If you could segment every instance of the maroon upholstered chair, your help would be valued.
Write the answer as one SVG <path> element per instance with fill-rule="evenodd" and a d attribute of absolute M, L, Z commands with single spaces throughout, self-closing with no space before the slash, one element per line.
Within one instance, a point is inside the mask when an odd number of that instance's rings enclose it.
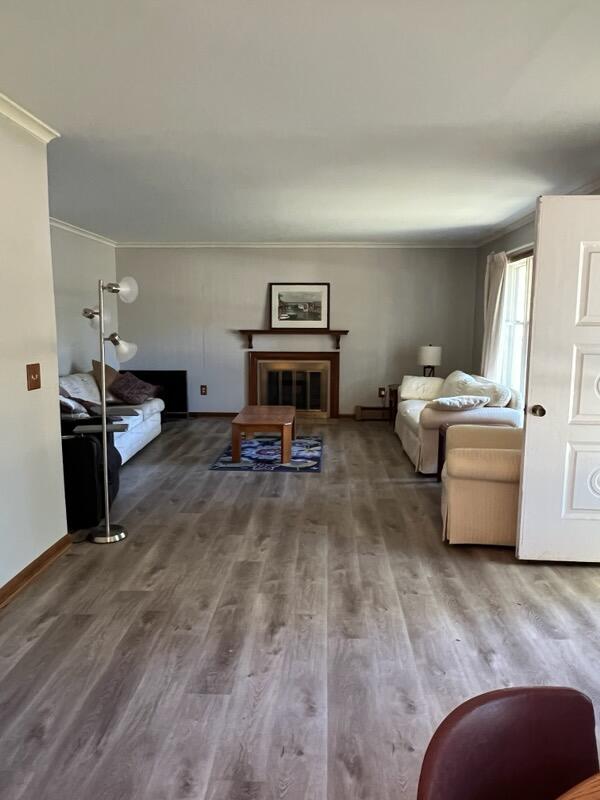
<path fill-rule="evenodd" d="M 554 800 L 568 789 L 599 771 L 593 706 L 589 698 L 577 690 L 561 687 L 516 687 L 486 693 L 466 701 L 449 714 L 435 732 L 425 754 L 420 775 L 417 800 Z"/>

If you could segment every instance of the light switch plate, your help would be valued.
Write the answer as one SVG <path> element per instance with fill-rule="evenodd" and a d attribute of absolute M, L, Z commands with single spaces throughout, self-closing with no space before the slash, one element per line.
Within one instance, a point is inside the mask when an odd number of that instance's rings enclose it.
<path fill-rule="evenodd" d="M 39 389 L 41 388 L 41 371 L 39 363 L 35 363 L 26 365 L 27 383 L 27 387 L 28 391 Z"/>

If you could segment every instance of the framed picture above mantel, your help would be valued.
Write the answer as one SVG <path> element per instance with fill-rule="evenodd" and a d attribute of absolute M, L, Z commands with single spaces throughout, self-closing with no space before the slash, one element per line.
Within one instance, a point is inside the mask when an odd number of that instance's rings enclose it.
<path fill-rule="evenodd" d="M 303 283 L 269 283 L 270 312 L 270 330 L 292 329 L 299 328 L 305 329 L 328 330 L 330 322 L 330 283 Z"/>

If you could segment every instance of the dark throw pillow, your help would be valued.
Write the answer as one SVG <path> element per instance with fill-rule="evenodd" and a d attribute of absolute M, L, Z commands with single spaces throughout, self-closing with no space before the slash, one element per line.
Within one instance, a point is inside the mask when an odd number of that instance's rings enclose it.
<path fill-rule="evenodd" d="M 127 372 L 119 375 L 112 383 L 110 389 L 112 394 L 127 404 L 132 405 L 140 405 L 148 399 L 154 397 L 158 387 L 141 380 L 129 372 Z"/>

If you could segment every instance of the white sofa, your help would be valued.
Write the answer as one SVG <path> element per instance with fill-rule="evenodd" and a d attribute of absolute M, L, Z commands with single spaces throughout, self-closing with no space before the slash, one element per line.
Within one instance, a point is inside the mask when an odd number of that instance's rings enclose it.
<path fill-rule="evenodd" d="M 123 416 L 120 421 L 128 426 L 127 431 L 114 433 L 114 443 L 121 456 L 124 465 L 130 458 L 141 450 L 151 441 L 161 433 L 161 412 L 165 409 L 164 401 L 159 398 L 152 398 L 140 405 L 126 407 L 136 411 L 136 416 Z M 110 408 L 110 414 L 116 413 L 118 409 Z"/>
<path fill-rule="evenodd" d="M 139 405 L 132 406 L 124 405 L 112 405 L 108 408 L 111 416 L 117 415 L 120 409 L 127 410 L 127 415 L 120 418 L 119 422 L 127 425 L 127 430 L 114 433 L 114 444 L 121 456 L 123 464 L 161 433 L 161 412 L 165 409 L 164 401 L 159 398 L 152 398 Z M 59 378 L 59 388 L 71 398 L 80 399 L 93 403 L 100 403 L 100 393 L 92 373 L 75 373 Z M 130 414 L 132 409 L 136 414 Z M 83 416 L 78 413 L 77 417 Z"/>
<path fill-rule="evenodd" d="M 395 423 L 395 431 L 401 441 L 403 449 L 414 465 L 416 471 L 426 474 L 437 473 L 438 455 L 439 429 L 442 424 L 497 425 L 519 428 L 523 426 L 523 415 L 522 402 L 518 392 L 511 391 L 507 407 L 486 407 L 462 411 L 442 411 L 427 407 L 431 397 L 420 399 L 403 399 L 400 395 Z M 437 396 L 442 397 L 443 386 L 439 383 Z M 437 379 L 421 379 L 424 381 Z"/>

